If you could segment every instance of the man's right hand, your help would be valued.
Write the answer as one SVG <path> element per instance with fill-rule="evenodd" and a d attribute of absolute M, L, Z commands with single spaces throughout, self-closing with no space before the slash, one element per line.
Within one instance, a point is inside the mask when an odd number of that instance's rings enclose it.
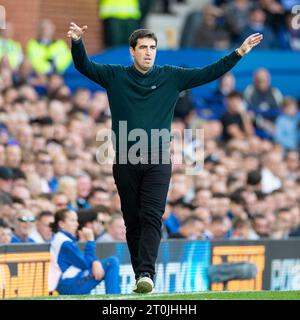
<path fill-rule="evenodd" d="M 81 38 L 88 27 L 86 25 L 81 28 L 74 23 L 72 21 L 70 24 L 69 30 L 67 34 L 67 36 L 73 40 L 79 40 Z"/>

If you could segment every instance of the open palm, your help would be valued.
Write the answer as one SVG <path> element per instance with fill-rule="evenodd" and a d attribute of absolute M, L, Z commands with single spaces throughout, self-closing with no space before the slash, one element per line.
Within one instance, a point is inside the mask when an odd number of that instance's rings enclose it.
<path fill-rule="evenodd" d="M 242 45 L 240 46 L 239 51 L 242 54 L 240 55 L 244 55 L 246 54 L 250 51 L 256 46 L 260 43 L 263 38 L 263 35 L 259 33 L 255 33 L 246 38 Z"/>

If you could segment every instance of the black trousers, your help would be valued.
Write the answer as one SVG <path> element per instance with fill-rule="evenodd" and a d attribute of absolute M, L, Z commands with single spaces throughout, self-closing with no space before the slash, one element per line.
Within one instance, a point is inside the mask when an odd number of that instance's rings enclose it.
<path fill-rule="evenodd" d="M 135 164 L 120 164 L 117 159 L 113 165 L 113 174 L 121 202 L 121 209 L 123 213 L 126 229 L 126 237 L 131 259 L 132 266 L 137 279 L 140 274 L 147 271 L 153 278 L 155 274 L 155 264 L 158 253 L 161 238 L 162 216 L 164 212 L 171 175 L 172 167 L 171 162 L 168 164 L 158 163 L 160 164 L 145 164 L 141 163 Z"/>

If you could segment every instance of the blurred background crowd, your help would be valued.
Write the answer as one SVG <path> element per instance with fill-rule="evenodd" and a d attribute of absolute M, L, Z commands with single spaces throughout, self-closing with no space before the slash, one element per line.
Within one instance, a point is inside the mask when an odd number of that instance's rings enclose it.
<path fill-rule="evenodd" d="M 17 243 L 48 243 L 52 237 L 49 225 L 53 221 L 55 210 L 65 207 L 75 210 L 78 214 L 80 225 L 92 228 L 98 242 L 113 241 L 125 241 L 125 230 L 119 198 L 114 182 L 111 165 L 98 165 L 96 157 L 99 144 L 96 140 L 97 132 L 111 126 L 110 112 L 106 93 L 101 90 L 93 92 L 87 88 L 79 88 L 73 93 L 66 84 L 63 74 L 72 62 L 68 41 L 55 37 L 55 25 L 50 19 L 41 20 L 37 35 L 22 46 L 14 37 L 14 25 L 8 21 L 0 36 L 0 244 Z M 299 102 L 296 97 L 285 96 L 279 88 L 272 86 L 272 74 L 265 68 L 253 70 L 253 79 L 242 92 L 236 90 L 237 79 L 231 72 L 219 79 L 217 89 L 202 101 L 203 107 L 199 112 L 194 104 L 189 92 L 183 92 L 177 102 L 172 129 L 183 133 L 184 129 L 204 129 L 204 165 L 197 175 L 185 175 L 186 163 L 179 164 L 174 161 L 172 177 L 164 216 L 162 233 L 164 239 L 177 238 L 214 240 L 233 239 L 258 239 L 262 238 L 283 239 L 300 235 L 300 213 Z M 300 50 L 300 28 L 293 29 L 291 7 L 297 3 L 290 0 L 258 0 L 230 0 L 210 3 L 187 15 L 180 37 L 180 47 L 227 49 L 235 46 L 251 33 L 259 32 L 264 34 L 264 40 L 258 49 L 269 49 Z M 128 1 L 136 10 L 133 16 L 123 18 L 112 16 L 103 9 L 101 18 L 104 22 L 105 39 L 120 39 L 114 43 L 106 42 L 106 47 L 119 46 L 127 43 L 128 34 L 142 24 L 149 11 L 155 10 L 167 15 L 173 15 L 172 6 L 176 1 L 164 1 L 154 2 Z M 175 136 L 172 146 L 173 161 L 178 155 L 176 145 L 180 143 Z M 120 31 L 118 24 L 127 25 L 125 37 L 117 38 Z M 109 7 L 109 1 L 102 0 L 102 8 Z M 193 136 L 189 143 L 192 148 L 196 142 Z M 179 152 L 188 153 L 189 147 Z"/>

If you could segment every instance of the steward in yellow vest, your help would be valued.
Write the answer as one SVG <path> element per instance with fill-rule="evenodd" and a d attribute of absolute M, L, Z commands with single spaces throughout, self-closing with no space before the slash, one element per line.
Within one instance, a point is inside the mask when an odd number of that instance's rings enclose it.
<path fill-rule="evenodd" d="M 70 64 L 72 59 L 71 57 L 70 50 L 67 44 L 64 40 L 60 39 L 55 40 L 54 37 L 55 25 L 49 20 L 44 20 L 41 22 L 38 39 L 32 39 L 28 42 L 27 47 L 27 54 L 34 69 L 38 74 L 62 73 L 67 69 Z"/>
<path fill-rule="evenodd" d="M 152 4 L 153 0 L 99 0 L 99 18 L 103 21 L 104 31 L 105 45 L 108 47 L 119 46 L 124 45 L 128 45 L 128 39 L 131 33 L 135 30 L 141 28 L 141 22 L 149 10 Z"/>

